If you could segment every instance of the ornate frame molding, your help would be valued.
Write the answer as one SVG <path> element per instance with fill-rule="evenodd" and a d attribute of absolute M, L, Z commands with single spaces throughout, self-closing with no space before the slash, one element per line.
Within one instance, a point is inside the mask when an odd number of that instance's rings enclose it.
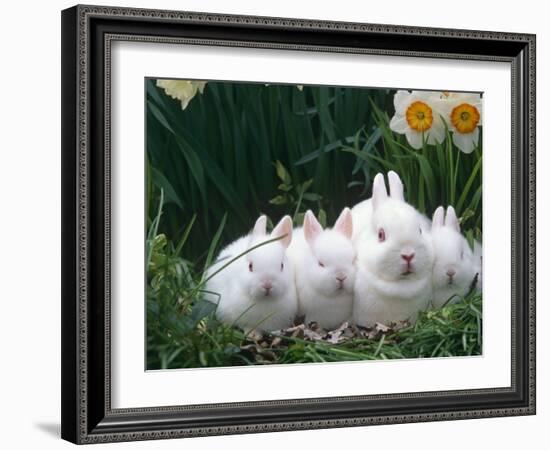
<path fill-rule="evenodd" d="M 278 18 L 90 6 L 77 6 L 63 12 L 63 306 L 63 363 L 62 436 L 76 443 L 89 443 L 321 428 L 535 414 L 535 35 L 522 34 Z M 513 176 L 512 233 L 513 257 L 512 366 L 512 384 L 511 388 L 334 398 L 115 410 L 111 409 L 110 392 L 110 85 L 111 43 L 116 40 L 283 49 L 497 61 L 509 62 L 512 66 L 512 116 Z M 277 408 L 300 405 L 325 406 L 350 400 L 367 402 L 398 400 L 412 408 L 412 412 L 384 414 L 372 412 L 351 417 L 347 414 L 304 420 L 295 419 L 256 423 L 228 423 L 221 421 L 204 424 L 208 411 L 216 409 Z M 202 28 L 228 34 L 227 38 L 154 35 L 124 31 L 128 23 L 146 30 L 149 24 L 159 23 L 173 30 L 185 30 L 186 25 L 196 26 L 199 34 Z M 262 30 L 283 40 L 298 38 L 300 33 L 323 32 L 322 38 L 308 42 L 276 42 L 263 40 L 231 39 L 231 29 L 244 29 L 253 36 Z M 472 409 L 448 409 L 413 406 L 428 397 L 473 400 Z M 426 39 L 428 47 L 418 51 L 403 43 L 403 48 L 391 47 L 384 42 L 403 37 Z M 351 35 L 372 38 L 376 45 L 370 47 L 341 45 Z M 200 425 L 182 419 L 173 426 L 175 416 L 181 417 L 191 410 L 202 412 Z M 456 42 L 453 53 L 441 51 L 440 41 Z M 98 368 L 98 356 L 89 353 L 102 344 L 103 366 Z M 90 112 L 100 107 L 104 123 L 100 126 Z M 473 401 L 478 395 L 490 399 L 475 407 Z M 104 375 L 103 382 L 91 381 L 90 373 Z M 91 401 L 102 386 L 101 402 Z M 93 150 L 99 147 L 103 154 L 99 162 Z M 498 395 L 507 396 L 508 402 L 495 402 Z M 471 46 L 471 51 L 459 50 L 466 42 Z M 516 298 L 516 292 L 527 293 L 523 298 Z M 98 278 L 103 288 L 98 298 Z M 99 310 L 101 323 L 94 319 Z M 95 104 L 101 88 L 100 104 Z M 293 36 L 283 38 L 282 31 Z"/>

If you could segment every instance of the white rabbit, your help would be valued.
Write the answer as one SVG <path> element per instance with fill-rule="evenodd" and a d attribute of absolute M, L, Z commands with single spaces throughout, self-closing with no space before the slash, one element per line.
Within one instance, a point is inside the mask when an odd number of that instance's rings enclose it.
<path fill-rule="evenodd" d="M 360 236 L 365 230 L 370 230 L 371 226 L 372 206 L 372 199 L 368 199 L 359 203 L 352 208 L 353 226 L 353 233 L 352 240 L 356 244 Z M 389 171 L 388 176 L 390 191 L 390 197 L 405 202 L 404 197 L 404 187 L 402 182 L 397 173 L 393 171 Z M 419 213 L 422 229 L 427 233 L 429 233 L 431 228 L 431 221 L 426 215 Z"/>
<path fill-rule="evenodd" d="M 322 327 L 329 330 L 334 329 L 351 318 L 353 305 L 353 292 L 355 273 L 354 265 L 356 253 L 351 241 L 353 228 L 351 212 L 349 208 L 345 208 L 337 220 L 333 229 L 323 229 L 311 211 L 307 211 L 304 218 L 304 225 L 294 230 L 292 241 L 287 252 L 289 258 L 294 262 L 295 276 L 300 314 L 304 315 L 307 322 L 315 321 Z"/>
<path fill-rule="evenodd" d="M 470 291 L 472 283 L 476 281 L 476 275 L 480 269 L 480 265 L 467 241 L 460 232 L 460 226 L 454 208 L 449 206 L 446 213 L 441 205 L 434 213 L 431 233 L 434 252 L 433 283 L 433 306 L 437 308 L 442 306 L 448 301 L 457 302 Z"/>
<path fill-rule="evenodd" d="M 257 221 L 251 233 L 234 241 L 221 251 L 215 264 L 207 272 L 212 274 L 233 258 L 255 246 L 271 239 L 284 236 L 279 240 L 257 247 L 227 266 L 208 281 L 205 290 L 209 292 L 206 298 L 218 304 L 216 312 L 218 319 L 228 324 L 241 327 L 246 333 L 253 330 L 262 331 L 273 331 L 291 326 L 297 313 L 297 300 L 292 262 L 286 257 L 286 250 L 292 240 L 292 219 L 288 216 L 283 217 L 270 234 L 266 235 L 266 216 L 261 216 Z"/>
<path fill-rule="evenodd" d="M 354 225 L 357 217 L 361 220 L 363 229 L 355 235 L 355 243 L 358 255 L 354 295 L 353 319 L 356 324 L 364 326 L 371 326 L 376 323 L 388 323 L 409 319 L 413 324 L 416 320 L 418 312 L 427 308 L 432 294 L 431 278 L 433 262 L 433 249 L 426 221 L 418 211 L 404 201 L 403 186 L 396 172 L 389 172 L 388 176 L 390 184 L 390 196 L 388 197 L 382 173 L 377 174 L 373 183 L 373 195 L 368 204 L 360 203 L 357 211 L 352 210 Z"/>

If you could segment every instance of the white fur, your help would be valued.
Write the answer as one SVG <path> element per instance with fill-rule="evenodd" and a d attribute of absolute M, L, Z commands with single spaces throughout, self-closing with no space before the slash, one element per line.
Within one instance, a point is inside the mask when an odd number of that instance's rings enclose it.
<path fill-rule="evenodd" d="M 316 321 L 325 329 L 334 329 L 351 318 L 353 303 L 353 290 L 355 274 L 355 268 L 354 264 L 356 253 L 351 241 L 353 227 L 350 209 L 345 207 L 333 229 L 323 229 L 311 211 L 307 212 L 304 221 L 304 227 L 300 227 L 294 230 L 292 241 L 287 252 L 289 258 L 294 264 L 300 315 L 304 315 L 307 322 Z"/>
<path fill-rule="evenodd" d="M 366 230 L 370 230 L 371 226 L 372 208 L 372 199 L 367 199 L 355 205 L 352 209 L 353 229 L 352 241 L 356 246 L 360 237 Z"/>
<path fill-rule="evenodd" d="M 448 301 L 457 302 L 468 293 L 476 275 L 480 270 L 480 254 L 476 259 L 467 241 L 460 232 L 460 227 L 454 209 L 449 205 L 446 216 L 443 207 L 437 208 L 434 214 L 431 233 L 434 250 L 434 261 L 432 281 L 433 285 L 433 298 L 432 302 L 434 307 L 440 307 Z M 447 274 L 454 272 L 452 278 Z"/>
<path fill-rule="evenodd" d="M 206 294 L 207 299 L 218 304 L 216 312 L 218 319 L 230 325 L 240 326 L 246 333 L 252 330 L 265 331 L 273 331 L 291 326 L 297 312 L 297 300 L 292 262 L 286 257 L 286 250 L 292 239 L 292 222 L 289 216 L 285 216 L 268 236 L 265 231 L 266 217 L 262 215 L 257 221 L 252 233 L 236 240 L 221 251 L 215 263 L 207 272 L 211 274 L 235 257 L 256 245 L 271 239 L 285 235 L 286 237 L 259 247 L 239 258 L 209 280 L 205 289 L 213 294 Z M 271 289 L 266 291 L 267 282 L 271 284 Z"/>
<path fill-rule="evenodd" d="M 483 270 L 482 269 L 483 265 L 482 246 L 476 239 L 474 242 L 474 251 L 473 249 L 474 254 L 475 264 L 476 270 L 478 274 L 478 280 L 476 288 L 477 292 L 481 293 L 482 291 Z"/>
<path fill-rule="evenodd" d="M 399 177 L 393 172 L 389 172 L 390 192 L 396 195 L 388 197 L 382 173 L 376 175 L 373 185 L 373 198 L 357 205 L 352 209 L 354 227 L 357 222 L 360 228 L 354 232 L 353 240 L 357 251 L 357 269 L 354 293 L 353 319 L 358 325 L 371 326 L 377 322 L 384 323 L 395 322 L 407 319 L 415 323 L 418 312 L 427 308 L 432 294 L 431 278 L 433 262 L 433 252 L 429 230 L 424 217 L 410 205 L 404 202 Z M 414 254 L 409 266 L 402 256 Z M 379 234 L 380 230 L 384 231 L 385 239 L 380 243 Z"/>

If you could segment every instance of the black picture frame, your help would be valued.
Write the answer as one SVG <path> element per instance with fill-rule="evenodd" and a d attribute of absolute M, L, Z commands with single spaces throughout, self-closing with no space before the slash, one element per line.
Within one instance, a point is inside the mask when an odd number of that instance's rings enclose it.
<path fill-rule="evenodd" d="M 62 11 L 62 438 L 75 443 L 89 443 L 352 426 L 535 414 L 535 35 L 525 34 L 259 17 L 79 5 Z M 306 399 L 227 404 L 119 409 L 112 409 L 110 398 L 110 190 L 109 104 L 110 94 L 110 45 L 113 40 L 136 40 L 162 42 L 195 42 L 200 44 L 391 55 L 509 62 L 512 70 L 512 237 L 512 386 L 503 388 Z"/>

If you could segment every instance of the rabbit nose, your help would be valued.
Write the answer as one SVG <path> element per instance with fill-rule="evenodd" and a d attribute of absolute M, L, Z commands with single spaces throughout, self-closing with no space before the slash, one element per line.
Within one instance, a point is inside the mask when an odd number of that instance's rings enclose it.
<path fill-rule="evenodd" d="M 340 274 L 336 276 L 336 278 L 339 282 L 343 283 L 347 278 L 348 277 L 342 274 Z"/>
<path fill-rule="evenodd" d="M 408 263 L 410 264 L 415 255 L 414 251 L 413 253 L 407 254 L 401 254 L 402 259 L 403 259 Z"/>
<path fill-rule="evenodd" d="M 453 269 L 449 269 L 446 271 L 446 275 L 451 278 L 456 274 L 456 271 Z"/>
<path fill-rule="evenodd" d="M 262 283 L 262 288 L 268 292 L 272 289 L 273 286 L 271 281 L 266 281 Z"/>

